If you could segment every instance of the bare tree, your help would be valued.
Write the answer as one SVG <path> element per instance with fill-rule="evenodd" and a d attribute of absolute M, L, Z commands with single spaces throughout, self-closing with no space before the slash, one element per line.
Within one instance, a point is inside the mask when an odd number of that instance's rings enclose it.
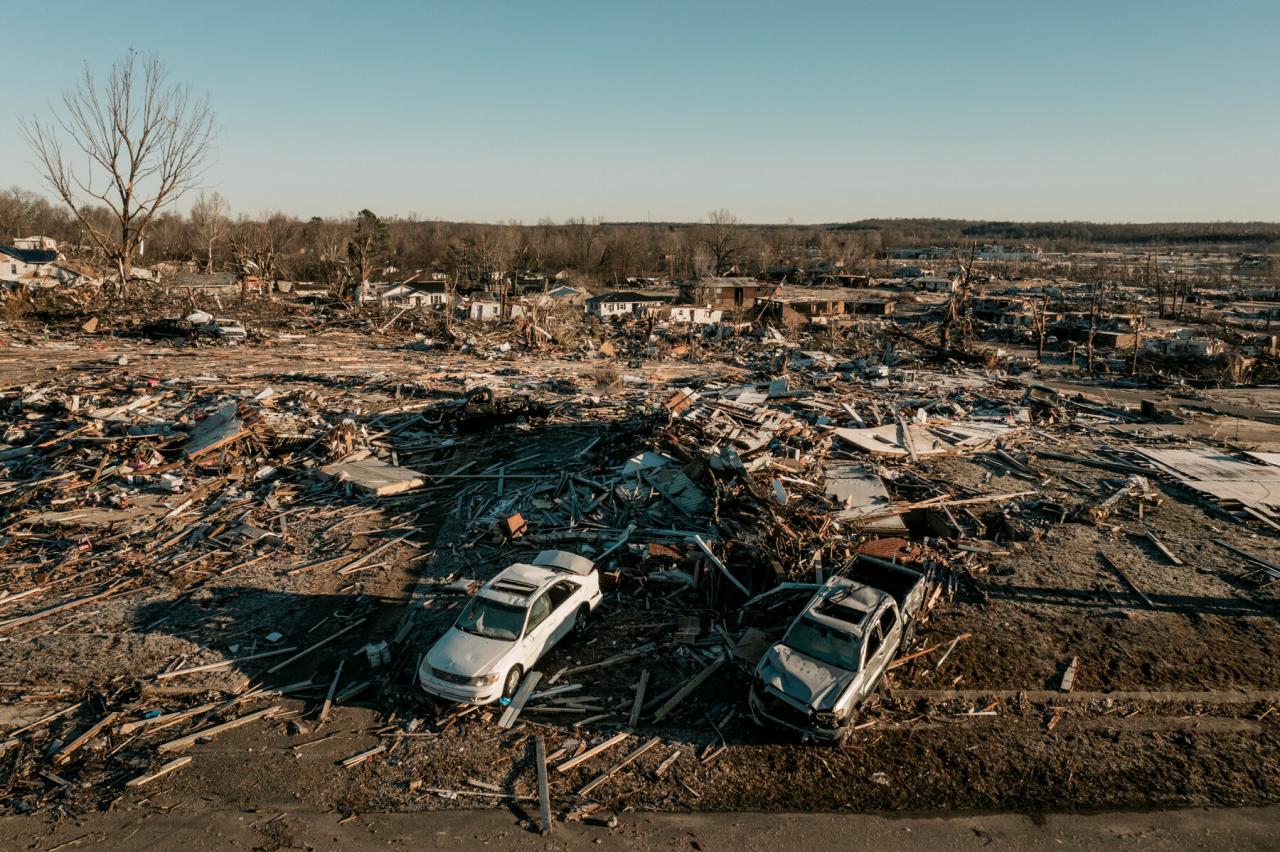
<path fill-rule="evenodd" d="M 215 125 L 207 98 L 194 98 L 188 85 L 170 83 L 165 66 L 157 56 L 129 51 L 112 69 L 106 82 L 101 84 L 87 65 L 78 86 L 62 93 L 62 109 L 50 123 L 34 118 L 20 123 L 20 130 L 37 157 L 48 184 L 74 214 L 95 247 L 115 265 L 123 288 L 128 281 L 135 258 L 157 213 L 197 185 L 203 175 Z M 103 227 L 85 213 L 86 207 L 104 205 L 109 210 L 111 227 Z M 84 165 L 76 166 L 74 148 L 84 155 Z"/>
<path fill-rule="evenodd" d="M 218 192 L 208 193 L 202 192 L 197 198 L 191 210 L 190 217 L 195 234 L 204 255 L 204 272 L 209 273 L 213 272 L 214 258 L 214 247 L 225 237 L 230 225 L 227 216 L 230 208 L 228 203 Z"/>
<path fill-rule="evenodd" d="M 357 214 L 354 232 L 347 246 L 347 253 L 355 279 L 356 290 L 355 297 L 358 302 L 363 295 L 362 289 L 369 283 L 371 276 L 382 262 L 390 249 L 390 242 L 386 225 L 371 210 L 363 209 Z"/>
<path fill-rule="evenodd" d="M 700 227 L 699 240 L 709 253 L 715 275 L 724 275 L 733 265 L 741 249 L 739 219 L 727 209 L 720 209 L 709 212 L 707 222 Z"/>
<path fill-rule="evenodd" d="M 243 217 L 229 230 L 228 236 L 242 282 L 242 296 L 247 295 L 247 280 L 251 275 L 259 277 L 265 282 L 273 282 L 281 278 L 283 258 L 291 251 L 299 230 L 297 220 L 280 212 L 269 214 L 264 213 L 257 221 Z"/>

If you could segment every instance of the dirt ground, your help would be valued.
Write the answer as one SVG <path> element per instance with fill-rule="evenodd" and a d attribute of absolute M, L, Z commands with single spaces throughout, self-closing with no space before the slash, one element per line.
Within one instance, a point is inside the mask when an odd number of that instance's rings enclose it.
<path fill-rule="evenodd" d="M 651 736 L 663 742 L 598 788 L 591 798 L 609 811 L 1009 811 L 1026 813 L 1267 805 L 1280 801 L 1280 635 L 1274 596 L 1257 592 L 1247 567 L 1215 538 L 1280 562 L 1280 538 L 1247 528 L 1161 483 L 1162 499 L 1141 521 L 1186 563 L 1176 567 L 1131 531 L 1139 520 L 1125 507 L 1105 527 L 1076 522 L 1045 524 L 1030 539 L 1002 543 L 934 606 L 906 652 L 952 643 L 949 653 L 924 655 L 893 671 L 854 737 L 843 747 L 808 744 L 752 724 L 744 708 L 749 667 L 727 665 L 697 696 L 661 724 L 642 719 L 627 746 L 550 780 L 556 810 L 570 812 L 582 802 L 573 791 Z M 452 718 L 411 683 L 418 657 L 453 618 L 463 599 L 430 592 L 439 579 L 490 577 L 516 554 L 461 539 L 473 506 L 494 500 L 496 483 L 456 479 L 420 494 L 350 506 L 312 526 L 290 527 L 290 551 L 212 579 L 190 592 L 162 581 L 0 637 L 0 728 L 11 731 L 77 699 L 89 703 L 62 735 L 80 730 L 106 696 L 140 714 L 172 711 L 247 689 L 314 681 L 302 690 L 266 697 L 281 713 L 192 747 L 190 765 L 136 790 L 122 785 L 150 765 L 142 749 L 187 730 L 145 730 L 109 741 L 48 778 L 13 780 L 0 796 L 5 811 L 58 817 L 108 808 L 120 821 L 106 834 L 114 844 L 129 819 L 172 813 L 185 818 L 251 808 L 254 828 L 278 812 L 344 816 L 478 807 L 535 794 L 533 738 L 543 735 L 551 752 L 623 728 L 637 679 L 648 668 L 651 696 L 676 688 L 702 666 L 669 642 L 674 623 L 664 590 L 619 588 L 607 598 L 586 641 L 561 645 L 542 664 L 546 672 L 597 662 L 652 642 L 655 648 L 634 660 L 573 677 L 602 716 L 585 724 L 527 711 L 514 731 L 500 731 L 490 710 Z M 191 349 L 90 339 L 0 349 L 0 387 L 122 368 L 167 379 L 207 377 L 209 386 L 355 390 L 414 378 L 523 376 L 530 385 L 590 384 L 590 362 L 499 360 L 416 351 L 402 339 L 334 334 L 234 348 Z M 599 420 L 465 436 L 443 456 L 426 450 L 407 458 L 441 471 L 502 462 L 509 477 L 566 463 L 615 464 L 641 445 L 624 412 L 602 409 Z M 1008 493 L 1028 485 L 969 458 L 922 462 L 918 475 L 965 488 Z M 158 677 L 168 669 L 314 643 L 346 627 L 341 639 L 274 673 L 271 658 L 171 680 Z M 368 569 L 349 575 L 298 568 L 319 555 L 384 543 L 403 529 L 413 535 Z M 1151 849 L 1222 838 L 1220 823 L 1169 816 L 1170 833 L 1132 817 L 1135 836 L 1152 830 Z M 1000 836 L 1006 844 L 1048 845 L 1044 829 L 1021 822 L 1006 835 L 979 823 L 929 828 L 938 841 Z M 361 648 L 396 636 L 410 611 L 423 613 L 412 641 L 383 672 L 370 670 Z M 1100 490 L 1123 475 L 1061 461 L 1039 460 L 1038 468 Z M 657 390 L 709 367 L 662 361 L 627 370 Z M 326 723 L 314 719 L 339 660 L 346 664 L 344 683 L 371 683 L 339 703 Z M 660 820 L 639 845 L 688 848 L 680 823 Z M 1275 823 L 1275 812 L 1264 808 L 1225 837 L 1243 849 L 1261 840 L 1250 826 Z M 1081 846 L 1101 845 L 1115 834 L 1103 823 L 1071 823 Z M 1050 498 L 1068 501 L 1081 487 L 1060 479 L 1045 487 Z M 1055 689 L 1071 659 L 1080 661 L 1072 693 Z M 1102 550 L 1152 602 L 1148 607 L 1102 559 Z M 706 620 L 740 628 L 738 613 L 707 609 Z M 713 835 L 732 841 L 742 828 L 719 816 Z M 387 750 L 348 769 L 341 761 L 380 744 Z M 388 815 L 384 837 L 402 837 L 410 824 Z M 336 828 L 316 845 L 358 842 Z M 0 769 L 16 765 L 23 745 L 0 754 Z M 510 840 L 489 822 L 482 836 L 494 843 Z M 820 849 L 826 822 L 805 823 Z M 139 838 L 166 822 L 158 816 L 139 827 Z M 678 751 L 680 757 L 660 776 L 657 767 Z M 874 828 L 900 839 L 898 823 Z"/>

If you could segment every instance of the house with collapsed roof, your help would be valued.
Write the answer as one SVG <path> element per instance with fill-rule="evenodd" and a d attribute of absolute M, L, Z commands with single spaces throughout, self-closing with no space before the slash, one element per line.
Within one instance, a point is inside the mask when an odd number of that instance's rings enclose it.
<path fill-rule="evenodd" d="M 42 286 L 99 284 L 101 279 L 92 267 L 82 262 L 63 259 L 55 248 L 21 248 L 10 245 L 0 245 L 0 281 L 27 286 Z"/>
<path fill-rule="evenodd" d="M 668 296 L 662 296 L 648 293 L 628 292 L 610 292 L 591 297 L 586 303 L 587 312 L 602 319 L 643 313 L 649 309 L 668 304 L 672 299 Z"/>
<path fill-rule="evenodd" d="M 679 292 L 678 303 L 704 306 L 724 310 L 753 307 L 758 300 L 773 297 L 779 288 L 777 284 L 746 277 L 710 277 L 698 280 L 679 282 L 677 286 Z"/>

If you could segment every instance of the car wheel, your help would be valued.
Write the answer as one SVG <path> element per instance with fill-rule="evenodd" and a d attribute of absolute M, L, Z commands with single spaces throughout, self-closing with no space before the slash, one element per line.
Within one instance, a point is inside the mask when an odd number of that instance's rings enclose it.
<path fill-rule="evenodd" d="M 590 624 L 590 610 L 588 606 L 584 604 L 578 609 L 573 626 L 573 632 L 579 635 L 585 633 Z"/>
<path fill-rule="evenodd" d="M 521 667 L 516 665 L 508 673 L 504 685 L 502 697 L 511 698 L 516 691 L 522 678 L 523 673 Z"/>

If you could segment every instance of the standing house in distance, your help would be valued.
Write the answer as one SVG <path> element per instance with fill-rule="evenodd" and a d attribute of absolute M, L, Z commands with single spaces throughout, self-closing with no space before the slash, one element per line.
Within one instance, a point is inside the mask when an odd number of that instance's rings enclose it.
<path fill-rule="evenodd" d="M 753 307 L 758 300 L 773 297 L 779 286 L 772 283 L 751 278 L 739 277 L 712 277 L 694 281 L 680 282 L 678 304 L 699 305 L 723 310 L 744 309 Z"/>
<path fill-rule="evenodd" d="M 669 302 L 671 297 L 633 292 L 612 292 L 594 296 L 587 300 L 587 312 L 602 319 L 642 313 L 646 310 Z"/>
<path fill-rule="evenodd" d="M 430 282 L 393 284 L 378 295 L 379 301 L 385 307 L 406 307 L 443 309 L 449 305 L 450 297 L 445 282 L 431 281 Z"/>

